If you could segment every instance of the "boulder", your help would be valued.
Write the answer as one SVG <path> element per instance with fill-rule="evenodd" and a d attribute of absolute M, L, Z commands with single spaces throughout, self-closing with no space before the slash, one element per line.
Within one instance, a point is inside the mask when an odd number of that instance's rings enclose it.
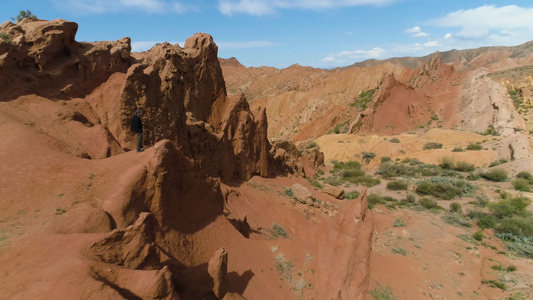
<path fill-rule="evenodd" d="M 338 199 L 344 199 L 344 190 L 338 187 L 333 186 L 326 184 L 325 184 L 322 190 L 325 193 L 334 197 Z"/>
<path fill-rule="evenodd" d="M 293 191 L 293 195 L 300 203 L 305 204 L 309 201 L 313 201 L 313 197 L 314 198 L 312 194 L 308 189 L 301 185 L 297 183 L 296 183 L 289 188 Z"/>

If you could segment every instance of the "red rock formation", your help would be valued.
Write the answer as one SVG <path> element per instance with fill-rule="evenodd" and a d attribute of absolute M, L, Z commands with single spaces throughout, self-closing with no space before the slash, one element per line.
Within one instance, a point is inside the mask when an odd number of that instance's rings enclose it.
<path fill-rule="evenodd" d="M 36 94 L 53 98 L 67 99 L 73 97 L 80 97 L 86 95 L 106 80 L 115 72 L 125 72 L 130 64 L 130 38 L 125 38 L 115 42 L 79 43 L 74 40 L 78 27 L 76 23 L 58 19 L 51 21 L 25 19 L 15 24 L 6 21 L 0 25 L 0 31 L 8 34 L 12 42 L 0 41 L 0 88 L 3 92 L 0 100 L 7 100 L 12 99 L 22 94 Z"/>
<path fill-rule="evenodd" d="M 428 122 L 431 116 L 431 108 L 425 95 L 411 86 L 402 83 L 397 80 L 393 74 L 386 74 L 383 78 L 373 97 L 372 102 L 366 110 L 360 113 L 358 117 L 352 122 L 350 131 L 351 133 L 364 132 L 402 132 Z"/>

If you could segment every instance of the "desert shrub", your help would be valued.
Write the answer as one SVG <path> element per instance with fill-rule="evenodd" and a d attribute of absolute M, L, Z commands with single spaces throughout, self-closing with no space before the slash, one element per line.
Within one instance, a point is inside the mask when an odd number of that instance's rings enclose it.
<path fill-rule="evenodd" d="M 382 197 L 376 194 L 369 194 L 367 198 L 368 204 L 368 208 L 371 209 L 376 205 L 379 204 L 385 204 L 386 202 Z"/>
<path fill-rule="evenodd" d="M 519 191 L 530 192 L 531 192 L 531 190 L 529 186 L 529 182 L 527 179 L 521 178 L 516 178 L 511 182 L 514 188 Z"/>
<path fill-rule="evenodd" d="M 442 149 L 443 145 L 440 143 L 432 142 L 428 142 L 423 146 L 423 150 L 441 149 Z"/>
<path fill-rule="evenodd" d="M 408 204 L 412 204 L 416 203 L 416 198 L 413 194 L 409 193 L 406 196 L 405 202 L 410 203 Z"/>
<path fill-rule="evenodd" d="M 440 163 L 441 168 L 446 169 L 453 169 L 455 164 L 453 158 L 446 156 L 441 158 L 441 165 Z"/>
<path fill-rule="evenodd" d="M 15 16 L 17 17 L 11 18 L 12 20 L 17 22 L 17 23 L 23 20 L 24 19 L 28 19 L 26 18 L 33 19 L 37 19 L 37 16 L 33 14 L 32 14 L 30 10 L 25 10 L 27 11 L 21 11 L 20 10 L 19 15 Z"/>
<path fill-rule="evenodd" d="M 478 241 L 482 241 L 485 236 L 484 235 L 481 231 L 476 231 L 473 235 L 474 240 Z"/>
<path fill-rule="evenodd" d="M 423 198 L 419 200 L 419 204 L 426 209 L 439 209 L 441 208 L 438 204 L 436 200 L 427 198 Z"/>
<path fill-rule="evenodd" d="M 514 215 L 526 217 L 531 214 L 526 210 L 532 201 L 528 198 L 523 196 L 519 196 L 509 199 L 505 199 L 495 202 L 489 204 L 489 209 L 493 214 L 496 218 L 501 219 L 513 216 Z"/>
<path fill-rule="evenodd" d="M 455 147 L 452 151 L 453 152 L 464 152 L 465 150 L 463 148 L 459 147 Z"/>
<path fill-rule="evenodd" d="M 388 140 L 390 141 L 388 142 L 395 143 L 400 143 L 400 140 L 396 138 L 392 138 Z"/>
<path fill-rule="evenodd" d="M 458 213 L 462 213 L 462 207 L 460 203 L 454 202 L 450 204 L 450 212 Z"/>
<path fill-rule="evenodd" d="M 483 280 L 482 283 L 485 284 L 489 285 L 491 287 L 498 288 L 504 291 L 508 288 L 507 287 L 506 284 L 498 280 Z"/>
<path fill-rule="evenodd" d="M 517 267 L 513 265 L 509 265 L 506 269 L 507 272 L 513 272 L 517 270 Z"/>
<path fill-rule="evenodd" d="M 323 181 L 328 184 L 334 186 L 339 186 L 346 182 L 345 181 L 337 176 L 332 176 L 325 178 Z"/>
<path fill-rule="evenodd" d="M 347 162 L 334 162 L 334 171 L 350 169 L 361 169 L 362 166 L 361 163 L 360 163 L 356 161 L 349 161 Z"/>
<path fill-rule="evenodd" d="M 407 176 L 411 177 L 416 175 L 416 169 L 413 167 L 403 164 L 388 162 L 383 164 L 382 163 L 376 174 L 377 174 L 382 176 L 383 178 L 388 179 L 400 176 Z"/>
<path fill-rule="evenodd" d="M 281 237 L 286 239 L 290 239 L 291 238 L 288 234 L 283 227 L 276 223 L 274 223 L 272 229 L 269 229 L 269 231 L 274 239 L 275 238 Z"/>
<path fill-rule="evenodd" d="M 365 186 L 370 187 L 381 184 L 381 180 L 368 175 L 361 175 L 363 176 L 351 177 L 346 177 L 345 179 L 350 182 L 356 184 L 360 184 Z"/>
<path fill-rule="evenodd" d="M 12 39 L 11 38 L 8 34 L 1 32 L 0 33 L 0 40 L 2 40 L 10 44 L 12 43 Z"/>
<path fill-rule="evenodd" d="M 398 218 L 394 221 L 393 226 L 394 227 L 403 227 L 407 226 L 407 225 L 406 221 L 401 218 Z"/>
<path fill-rule="evenodd" d="M 368 164 L 370 161 L 371 160 L 376 157 L 376 154 L 372 152 L 362 152 L 361 156 L 364 161 Z"/>
<path fill-rule="evenodd" d="M 508 233 L 512 234 L 516 236 L 520 236 L 533 237 L 533 220 L 530 218 L 526 218 L 518 216 L 514 216 L 512 217 L 503 219 L 498 223 L 496 227 L 496 231 L 500 233 Z"/>
<path fill-rule="evenodd" d="M 360 193 L 357 191 L 353 191 L 351 192 L 345 192 L 345 194 L 344 194 L 346 199 L 353 200 L 351 199 L 356 199 L 359 197 Z"/>
<path fill-rule="evenodd" d="M 473 225 L 462 216 L 460 214 L 451 212 L 452 213 L 447 213 L 442 216 L 442 218 L 446 223 L 454 226 L 461 227 L 471 228 L 472 226 Z"/>
<path fill-rule="evenodd" d="M 319 145 L 316 142 L 312 141 L 314 142 L 310 142 L 306 145 L 305 149 L 306 147 L 306 149 L 317 148 L 319 151 L 320 149 Z"/>
<path fill-rule="evenodd" d="M 413 166 L 421 165 L 425 164 L 418 159 L 416 158 L 412 158 L 414 159 L 410 159 L 409 164 Z"/>
<path fill-rule="evenodd" d="M 417 183 L 416 188 L 416 192 L 421 195 L 431 195 L 444 200 L 450 200 L 456 197 L 471 193 L 475 191 L 476 187 L 465 181 L 447 177 L 435 177 L 428 180 L 424 180 Z"/>
<path fill-rule="evenodd" d="M 356 177 L 362 176 L 366 174 L 365 173 L 362 169 L 345 169 L 347 170 L 343 170 L 342 173 L 341 172 L 343 178 Z"/>
<path fill-rule="evenodd" d="M 376 300 L 395 300 L 397 299 L 394 295 L 391 288 L 387 286 L 382 286 L 380 283 L 379 286 L 375 289 L 371 291 L 370 292 L 371 296 Z"/>
<path fill-rule="evenodd" d="M 284 189 L 286 190 L 284 191 L 287 196 L 292 197 L 294 196 L 294 194 L 291 188 L 286 188 L 288 189 Z"/>
<path fill-rule="evenodd" d="M 346 127 L 346 126 L 348 122 L 348 120 L 340 124 L 337 124 L 334 128 L 334 130 L 333 130 L 335 134 L 337 134 L 341 133 L 341 128 Z M 343 131 L 343 133 L 345 133 L 345 129 L 347 128 L 344 128 Z"/>
<path fill-rule="evenodd" d="M 527 180 L 531 183 L 533 183 L 533 177 L 531 173 L 526 171 L 521 171 L 523 172 L 519 172 L 516 176 L 518 178 L 526 179 Z"/>
<path fill-rule="evenodd" d="M 489 167 L 492 167 L 500 165 L 509 162 L 505 159 L 498 159 L 500 160 L 496 160 L 490 163 Z"/>
<path fill-rule="evenodd" d="M 392 181 L 387 183 L 387 189 L 392 190 L 407 190 L 408 186 L 408 184 L 406 181 L 402 180 L 398 180 L 396 181 Z"/>
<path fill-rule="evenodd" d="M 453 169 L 457 171 L 464 172 L 470 172 L 475 170 L 475 166 L 472 164 L 468 163 L 464 161 L 458 161 Z"/>
<path fill-rule="evenodd" d="M 391 162 L 392 160 L 390 157 L 386 156 L 385 157 L 381 157 L 381 164 L 388 162 Z"/>
<path fill-rule="evenodd" d="M 313 178 L 308 178 L 310 177 L 306 178 L 312 186 L 313 186 L 317 188 L 322 189 L 323 187 L 323 185 L 315 179 Z"/>
<path fill-rule="evenodd" d="M 499 168 L 495 168 L 487 171 L 483 173 L 481 173 L 481 176 L 486 179 L 493 181 L 500 182 L 506 181 L 508 178 L 508 172 L 503 169 Z"/>
<path fill-rule="evenodd" d="M 374 94 L 377 90 L 377 87 L 373 89 L 367 90 L 360 93 L 358 97 L 354 99 L 354 102 L 350 104 L 350 106 L 354 106 L 360 109 L 361 110 L 363 110 L 367 108 L 368 103 L 370 103 L 374 95 Z"/>
<path fill-rule="evenodd" d="M 480 143 L 469 143 L 466 149 L 469 150 L 473 150 L 478 151 L 483 149 L 483 145 Z"/>
<path fill-rule="evenodd" d="M 489 215 L 483 215 L 478 219 L 476 223 L 479 227 L 483 229 L 487 229 L 494 228 L 496 225 L 496 220 L 493 216 Z"/>

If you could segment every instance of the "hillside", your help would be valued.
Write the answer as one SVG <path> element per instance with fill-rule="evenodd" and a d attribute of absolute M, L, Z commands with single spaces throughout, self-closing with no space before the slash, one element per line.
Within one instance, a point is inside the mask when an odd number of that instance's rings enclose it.
<path fill-rule="evenodd" d="M 368 211 L 364 192 L 356 201 L 345 202 L 323 192 L 313 191 L 304 176 L 312 176 L 324 161 L 319 151 L 300 152 L 291 142 L 272 144 L 267 139 L 267 117 L 264 109 L 250 108 L 244 94 L 228 96 L 217 56 L 217 46 L 208 34 L 196 34 L 188 39 L 183 47 L 163 43 L 146 52 L 132 53 L 129 38 L 108 42 L 82 43 L 75 40 L 78 24 L 60 19 L 50 21 L 26 19 L 14 24 L 6 21 L 0 25 L 0 56 L 0 156 L 2 163 L 0 178 L 1 201 L 0 222 L 0 299 L 256 299 L 264 297 L 275 299 L 322 299 L 341 294 L 350 299 L 363 299 L 368 291 L 373 214 Z M 130 130 L 131 117 L 137 109 L 143 111 L 145 152 L 134 152 L 135 135 Z M 294 186 L 307 197 L 297 199 L 286 192 Z M 355 215 L 360 222 L 349 222 Z"/>

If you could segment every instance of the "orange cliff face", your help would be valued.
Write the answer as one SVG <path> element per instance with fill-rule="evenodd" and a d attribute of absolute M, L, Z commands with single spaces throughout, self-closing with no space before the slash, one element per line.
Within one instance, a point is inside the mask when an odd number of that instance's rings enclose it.
<path fill-rule="evenodd" d="M 302 153 L 290 142 L 281 142 L 272 147 L 267 137 L 269 126 L 266 109 L 249 105 L 243 93 L 227 97 L 225 83 L 217 56 L 217 46 L 208 34 L 194 34 L 183 47 L 163 43 L 146 52 L 132 53 L 128 37 L 114 42 L 79 43 L 75 41 L 76 23 L 59 20 L 25 20 L 15 24 L 7 21 L 0 26 L 0 31 L 9 35 L 12 42 L 0 41 L 0 140 L 0 158 L 3 162 L 0 183 L 3 192 L 0 231 L 6 238 L 1 241 L 0 263 L 4 268 L 0 278 L 3 294 L 9 298 L 71 298 L 214 299 L 283 299 L 334 297 L 341 299 L 363 299 L 368 289 L 370 251 L 374 218 L 367 208 L 365 194 L 348 204 L 320 191 L 312 191 L 314 197 L 327 205 L 293 202 L 283 191 L 297 182 L 310 187 L 306 180 L 298 176 L 311 175 L 324 161 L 319 151 Z M 133 152 L 134 136 L 129 129 L 132 112 L 143 109 L 145 153 Z M 290 239 L 273 239 L 269 230 L 275 223 L 285 227 Z M 276 265 L 292 260 L 295 267 L 280 274 Z M 328 249 L 323 248 L 323 240 L 328 240 Z M 298 281 L 286 280 L 293 277 L 300 276 Z M 335 282 L 329 282 L 323 278 L 335 278 Z"/>

